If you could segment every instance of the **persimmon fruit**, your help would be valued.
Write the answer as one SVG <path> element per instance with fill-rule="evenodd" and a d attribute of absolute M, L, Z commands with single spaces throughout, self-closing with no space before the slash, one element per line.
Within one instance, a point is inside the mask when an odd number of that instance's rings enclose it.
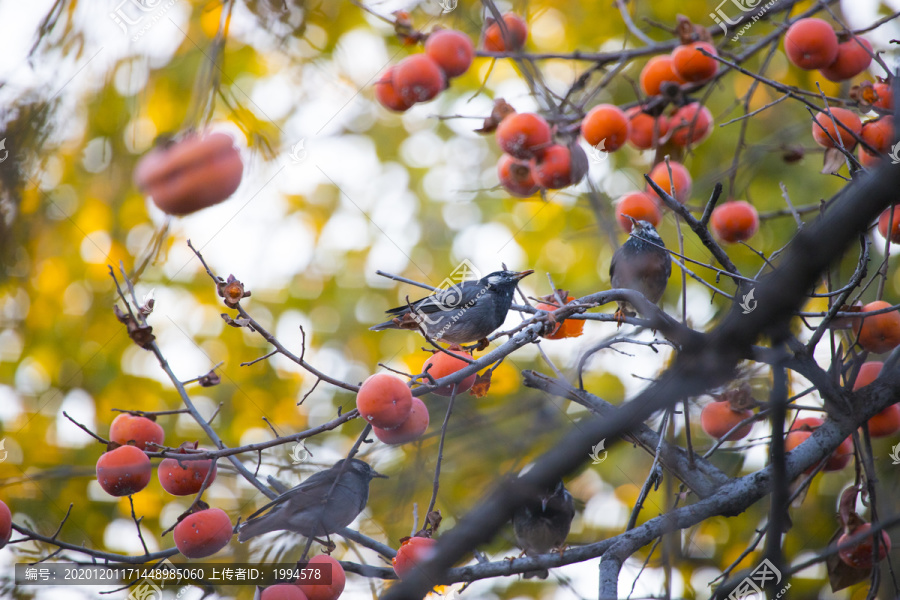
<path fill-rule="evenodd" d="M 630 124 L 628 141 L 637 149 L 644 150 L 652 148 L 659 139 L 664 137 L 667 133 L 669 128 L 669 121 L 667 117 L 663 115 L 655 117 L 642 111 L 640 107 L 632 107 L 625 112 Z"/>
<path fill-rule="evenodd" d="M 383 429 L 392 429 L 401 425 L 408 418 L 412 404 L 412 393 L 404 381 L 394 376 L 384 373 L 379 373 L 371 376 L 364 381 L 357 394 L 356 405 L 362 417 L 374 426 Z"/>
<path fill-rule="evenodd" d="M 812 132 L 815 142 L 822 147 L 829 148 L 835 147 L 836 140 L 840 139 L 842 145 L 849 150 L 853 149 L 857 143 L 850 131 L 857 135 L 861 135 L 862 125 L 860 119 L 852 110 L 837 107 L 830 108 L 831 115 L 824 111 L 818 113 L 812 126 Z M 836 123 L 841 123 L 837 127 L 839 132 L 835 130 Z"/>
<path fill-rule="evenodd" d="M 712 44 L 705 42 L 693 42 L 693 43 L 681 45 L 674 49 L 671 55 L 673 69 L 680 78 L 688 82 L 702 82 L 711 78 L 717 73 L 717 61 L 713 58 L 702 53 L 701 49 L 717 57 L 717 51 Z"/>
<path fill-rule="evenodd" d="M 608 104 L 601 104 L 591 109 L 583 119 L 581 125 L 581 134 L 589 145 L 600 148 L 604 151 L 611 152 L 618 150 L 628 140 L 630 129 L 629 120 L 624 111 L 614 105 Z"/>
<path fill-rule="evenodd" d="M 545 149 L 539 157 L 532 159 L 531 168 L 536 183 L 541 187 L 547 189 L 560 189 L 578 183 L 584 176 L 588 168 L 587 157 L 579 145 L 564 146 L 559 144 L 554 144 Z"/>
<path fill-rule="evenodd" d="M 885 239 L 888 235 L 888 227 L 890 223 L 891 234 L 890 235 L 892 243 L 900 243 L 900 204 L 893 206 L 893 217 L 892 214 L 892 208 L 888 208 L 879 216 L 878 225 L 878 231 Z"/>
<path fill-rule="evenodd" d="M 260 593 L 259 600 L 308 600 L 308 597 L 297 585 L 289 583 L 279 583 L 265 588 Z"/>
<path fill-rule="evenodd" d="M 226 546 L 232 537 L 233 527 L 229 518 L 223 510 L 218 508 L 209 508 L 189 514 L 175 526 L 173 534 L 176 547 L 186 558 L 204 558 L 214 554 Z"/>
<path fill-rule="evenodd" d="M 512 195 L 519 197 L 528 197 L 533 195 L 540 189 L 534 179 L 529 161 L 518 159 L 504 153 L 499 159 L 497 167 L 499 180 L 504 189 Z"/>
<path fill-rule="evenodd" d="M 616 201 L 615 210 L 616 220 L 619 225 L 625 232 L 630 233 L 633 226 L 632 221 L 626 217 L 630 216 L 637 221 L 643 220 L 649 222 L 655 226 L 661 221 L 661 214 L 658 201 L 654 197 L 645 192 L 638 191 L 627 194 L 621 197 Z"/>
<path fill-rule="evenodd" d="M 660 94 L 663 88 L 667 83 L 678 85 L 685 83 L 685 80 L 678 75 L 674 68 L 672 57 L 668 55 L 654 56 L 646 63 L 641 72 L 639 78 L 640 87 L 645 95 L 650 96 L 654 96 Z"/>
<path fill-rule="evenodd" d="M 865 305 L 860 315 L 860 320 L 854 328 L 855 332 L 858 336 L 858 342 L 863 349 L 874 353 L 885 353 L 900 345 L 900 312 L 895 310 L 873 316 L 865 317 L 866 313 L 889 308 L 892 305 L 884 301 L 875 301 Z"/>
<path fill-rule="evenodd" d="M 411 537 L 402 543 L 395 556 L 392 560 L 393 568 L 398 577 L 402 578 L 408 573 L 417 565 L 427 559 L 433 554 L 436 542 L 433 538 L 417 537 Z"/>
<path fill-rule="evenodd" d="M 785 51 L 790 62 L 804 70 L 823 69 L 834 63 L 838 56 L 839 46 L 837 36 L 831 25 L 821 19 L 813 18 L 803 18 L 794 22 L 785 33 L 784 40 Z"/>
<path fill-rule="evenodd" d="M 578 319 L 565 319 L 557 323 L 551 333 L 543 336 L 548 339 L 561 339 L 581 336 L 584 328 L 584 320 Z M 553 312 L 561 307 L 548 303 L 542 302 L 535 305 L 536 310 L 543 310 L 549 312 Z M 567 304 L 576 299 L 572 296 L 567 296 L 565 300 Z"/>
<path fill-rule="evenodd" d="M 158 146 L 141 158 L 134 170 L 134 179 L 139 188 L 150 196 L 156 206 L 165 213 L 175 215 L 185 215 L 222 202 L 232 195 L 242 181 L 243 163 L 239 152 L 234 145 L 234 139 L 226 133 L 214 132 L 205 134 L 192 134 L 165 146 Z"/>
<path fill-rule="evenodd" d="M 720 439 L 741 422 L 753 415 L 753 411 L 749 409 L 734 411 L 729 401 L 715 401 L 705 405 L 701 412 L 701 426 L 704 431 L 713 438 Z M 749 434 L 752 428 L 752 424 L 747 424 L 732 432 L 725 440 L 734 441 L 742 439 Z"/>
<path fill-rule="evenodd" d="M 314 556 L 308 560 L 307 568 L 315 568 L 330 569 L 331 575 L 331 584 L 317 584 L 305 583 L 298 579 L 296 582 L 297 586 L 304 592 L 308 600 L 337 600 L 343 592 L 346 582 L 346 575 L 344 570 L 339 561 L 329 555 L 322 554 Z"/>
<path fill-rule="evenodd" d="M 460 31 L 445 29 L 432 32 L 428 37 L 424 45 L 425 54 L 431 58 L 442 70 L 448 78 L 460 76 L 468 70 L 474 58 L 474 46 L 470 38 Z"/>
<path fill-rule="evenodd" d="M 419 102 L 426 102 L 436 97 L 445 86 L 444 74 L 436 62 L 426 54 L 413 54 L 402 59 L 394 68 L 392 72 L 392 81 L 394 89 L 404 101 L 411 104 Z"/>
<path fill-rule="evenodd" d="M 109 494 L 117 497 L 130 495 L 138 492 L 146 487 L 150 481 L 152 474 L 152 465 L 148 456 L 140 449 L 131 445 L 123 445 L 102 454 L 96 464 L 96 473 L 99 484 Z"/>
<path fill-rule="evenodd" d="M 384 443 L 391 445 L 398 445 L 410 442 L 415 440 L 422 436 L 427 429 L 430 417 L 426 406 L 419 398 L 413 397 L 410 412 L 406 419 L 398 426 L 389 430 L 382 429 L 374 426 L 372 428 L 373 432 L 378 439 Z"/>
<path fill-rule="evenodd" d="M 210 484 L 215 480 L 217 468 L 215 462 L 211 459 L 186 460 L 190 455 L 185 453 L 185 459 L 164 458 L 157 467 L 157 473 L 160 483 L 164 490 L 173 495 L 180 496 L 195 494 L 199 492 L 210 470 L 212 470 Z"/>
<path fill-rule="evenodd" d="M 515 113 L 507 116 L 500 122 L 495 132 L 495 137 L 499 147 L 505 152 L 518 159 L 528 159 L 540 153 L 551 144 L 551 133 L 549 125 L 544 118 L 535 113 Z"/>
<path fill-rule="evenodd" d="M 755 208 L 746 201 L 730 201 L 715 207 L 709 222 L 715 235 L 723 241 L 729 243 L 735 243 L 750 239 L 759 229 L 759 217 Z"/>
<path fill-rule="evenodd" d="M 791 451 L 809 438 L 815 430 L 825 422 L 821 418 L 814 417 L 796 419 L 785 436 L 785 451 Z M 841 470 L 849 464 L 853 454 L 853 446 L 851 437 L 846 437 L 826 460 L 823 470 L 828 471 L 834 471 Z M 810 473 L 815 469 L 814 465 L 807 469 L 806 474 Z"/>
<path fill-rule="evenodd" d="M 874 534 L 851 546 L 839 550 L 838 554 L 841 560 L 846 564 L 857 569 L 871 569 L 875 562 L 879 562 L 887 556 L 891 549 L 891 542 L 887 532 L 881 530 L 881 541 L 878 548 L 877 561 L 873 559 L 875 555 L 874 546 L 875 538 Z M 838 548 L 851 538 L 858 535 L 864 535 L 871 530 L 871 523 L 862 523 L 850 532 L 843 533 L 838 540 Z"/>
<path fill-rule="evenodd" d="M 649 173 L 649 177 L 666 192 L 673 196 L 676 200 L 683 204 L 689 199 L 692 188 L 692 180 L 689 172 L 683 164 L 673 161 L 669 161 L 668 165 L 664 162 L 657 163 Z M 647 192 L 655 197 L 655 192 L 648 185 Z"/>
<path fill-rule="evenodd" d="M 121 413 L 111 422 L 109 433 L 110 440 L 124 446 L 132 441 L 140 450 L 155 451 L 157 447 L 162 445 L 165 437 L 164 429 L 155 421 L 143 416 L 132 415 L 127 413 Z"/>
<path fill-rule="evenodd" d="M 454 358 L 454 356 L 463 356 L 471 358 L 469 354 L 462 351 L 454 351 L 450 350 L 451 357 L 447 352 L 435 352 L 425 361 L 422 368 L 423 372 L 427 371 L 433 378 L 437 380 L 457 372 L 462 369 L 468 366 L 469 363 L 459 358 Z M 474 383 L 477 375 L 473 373 L 457 384 L 457 394 L 467 391 L 471 388 Z M 450 397 L 453 392 L 453 385 L 448 385 L 431 390 L 431 392 L 441 396 Z"/>
<path fill-rule="evenodd" d="M 390 66 L 374 86 L 376 100 L 383 106 L 388 109 L 397 112 L 404 112 L 410 108 L 415 102 L 402 97 L 394 85 L 393 76 L 396 66 Z"/>
<path fill-rule="evenodd" d="M 693 102 L 678 109 L 670 118 L 668 122 L 668 128 L 670 132 L 670 140 L 677 146 L 683 147 L 701 142 L 707 138 L 711 131 L 713 122 L 712 114 L 706 106 Z"/>
<path fill-rule="evenodd" d="M 819 70 L 828 80 L 836 82 L 847 80 L 865 71 L 870 66 L 872 47 L 868 41 L 862 38 L 852 38 L 838 45 L 838 53 L 835 61 L 826 67 Z"/>
<path fill-rule="evenodd" d="M 879 375 L 883 367 L 883 362 L 879 361 L 870 361 L 861 365 L 853 386 L 853 392 L 872 383 Z"/>
<path fill-rule="evenodd" d="M 4 501 L 0 500 L 0 549 L 2 549 L 10 540 L 12 532 L 12 521 L 11 512 L 8 506 Z"/>
<path fill-rule="evenodd" d="M 483 43 L 484 50 L 495 52 L 514 52 L 519 50 L 524 46 L 528 33 L 528 28 L 526 22 L 518 15 L 514 13 L 507 13 L 503 15 L 502 19 L 506 29 L 506 33 L 503 32 L 498 22 L 494 22 L 489 25 L 485 31 Z"/>

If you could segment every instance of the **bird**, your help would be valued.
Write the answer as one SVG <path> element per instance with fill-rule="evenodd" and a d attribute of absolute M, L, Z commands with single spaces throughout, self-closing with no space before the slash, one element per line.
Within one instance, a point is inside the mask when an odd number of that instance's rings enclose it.
<path fill-rule="evenodd" d="M 393 308 L 385 312 L 394 317 L 390 320 L 373 326 L 369 330 L 378 331 L 389 329 L 423 329 L 430 339 L 458 345 L 479 341 L 486 348 L 486 337 L 502 325 L 511 306 L 514 292 L 519 281 L 535 271 L 527 270 L 520 272 L 504 270 L 491 273 L 477 280 L 469 280 L 438 290 L 433 294 L 404 306 Z"/>
<path fill-rule="evenodd" d="M 529 556 L 541 555 L 563 546 L 568 535 L 575 513 L 574 500 L 562 481 L 558 480 L 555 484 L 530 498 L 514 513 L 512 521 L 518 546 Z M 523 577 L 546 579 L 549 573 L 545 568 L 526 572 Z"/>
<path fill-rule="evenodd" d="M 611 260 L 609 269 L 610 281 L 613 288 L 628 288 L 639 292 L 656 305 L 662 297 L 671 274 L 671 258 L 662 239 L 652 224 L 643 220 L 638 221 L 630 217 L 633 224 L 629 239 L 616 250 Z M 629 303 L 620 300 L 617 316 L 633 316 L 635 313 Z"/>
<path fill-rule="evenodd" d="M 282 530 L 294 531 L 310 538 L 327 536 L 350 524 L 366 506 L 369 492 L 369 484 L 373 478 L 387 478 L 378 473 L 366 462 L 354 458 L 348 460 L 342 459 L 330 468 L 314 474 L 298 485 L 285 492 L 260 509 L 241 525 L 238 531 L 239 542 L 244 542 L 261 534 Z"/>

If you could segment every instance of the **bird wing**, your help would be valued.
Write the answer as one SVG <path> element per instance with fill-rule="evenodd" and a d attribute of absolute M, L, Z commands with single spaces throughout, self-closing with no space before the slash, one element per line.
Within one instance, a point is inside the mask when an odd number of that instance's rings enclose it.
<path fill-rule="evenodd" d="M 410 303 L 416 311 L 426 314 L 431 314 L 461 308 L 469 302 L 474 300 L 485 286 L 480 280 L 468 280 L 445 288 L 441 288 L 431 295 Z M 409 311 L 409 306 L 405 305 L 390 309 L 386 313 L 394 315 L 400 315 Z"/>
<path fill-rule="evenodd" d="M 330 468 L 312 475 L 308 479 L 283 493 L 251 515 L 247 520 L 255 518 L 270 508 L 276 507 L 290 500 L 295 511 L 299 511 L 317 504 L 321 502 L 323 497 L 327 494 L 334 482 L 334 473 Z"/>

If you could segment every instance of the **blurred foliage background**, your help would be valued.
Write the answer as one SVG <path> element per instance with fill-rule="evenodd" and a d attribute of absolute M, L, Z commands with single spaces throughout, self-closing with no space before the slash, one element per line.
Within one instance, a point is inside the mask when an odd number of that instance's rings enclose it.
<path fill-rule="evenodd" d="M 74 504 L 60 539 L 98 549 L 140 554 L 127 499 L 113 499 L 99 489 L 92 470 L 103 447 L 65 419 L 62 411 L 104 436 L 116 409 L 179 409 L 178 397 L 151 355 L 133 345 L 110 309 L 116 300 L 108 265 L 130 271 L 150 257 L 137 286 L 139 296 L 154 290 L 156 309 L 150 320 L 165 355 L 182 381 L 199 376 L 221 362 L 219 387 L 188 389 L 205 416 L 222 407 L 212 424 L 229 447 L 272 438 L 267 421 L 281 434 L 303 431 L 354 407 L 354 395 L 322 384 L 299 406 L 315 379 L 280 357 L 240 367 L 270 350 L 258 334 L 224 327 L 215 288 L 185 244 L 190 238 L 219 276 L 238 276 L 254 294 L 243 305 L 295 353 L 301 351 L 300 325 L 307 334 L 306 359 L 330 375 L 356 384 L 383 365 L 417 374 L 426 356 L 420 336 L 407 332 L 369 332 L 386 309 L 421 295 L 422 290 L 377 276 L 378 268 L 437 286 L 465 258 L 485 274 L 501 267 L 537 270 L 522 286 L 533 297 L 551 292 L 547 277 L 576 296 L 608 288 L 608 261 L 625 236 L 612 228 L 612 199 L 642 185 L 654 155 L 627 148 L 592 166 L 587 181 L 542 199 L 513 199 L 497 187 L 495 141 L 474 132 L 499 96 L 521 111 L 538 108 L 511 61 L 481 58 L 435 100 L 397 116 L 376 105 L 371 87 L 386 67 L 418 49 L 402 46 L 387 23 L 350 2 L 275 1 L 229 3 L 169 0 L 125 28 L 110 16 L 117 6 L 70 1 L 2 5 L 2 14 L 20 16 L 18 56 L 5 54 L 2 127 L 9 158 L 0 165 L 3 269 L 0 284 L 0 434 L 9 457 L 0 464 L 0 496 L 13 510 L 14 520 L 50 535 Z M 714 134 L 683 159 L 695 179 L 691 205 L 701 209 L 716 182 L 724 182 L 727 196 L 750 200 L 763 213 L 785 209 L 780 183 L 796 206 L 815 205 L 843 187 L 842 178 L 820 174 L 821 154 L 810 137 L 810 115 L 799 103 L 785 102 L 752 116 L 734 179 L 729 178 L 741 123 L 717 126 L 744 113 L 740 105 L 752 79 L 732 73 L 699 95 L 717 118 Z M 549 369 L 533 347 L 513 354 L 496 372 L 487 398 L 459 397 L 449 425 L 438 504 L 448 529 L 503 473 L 519 469 L 577 422 L 581 408 L 521 386 L 520 369 Z M 151 241 L 167 220 L 132 184 L 132 169 L 158 135 L 209 126 L 234 134 L 245 158 L 245 179 L 234 197 L 219 206 L 170 222 L 158 256 L 151 256 Z M 414 530 L 414 504 L 421 519 L 430 496 L 445 398 L 427 396 L 432 425 L 423 440 L 397 448 L 367 443 L 362 456 L 391 479 L 373 483 L 369 506 L 358 524 L 363 532 L 394 547 Z M 707 597 L 709 582 L 740 555 L 769 510 L 762 504 L 733 519 L 713 518 L 658 549 L 637 582 L 636 595 L 660 594 L 669 576 L 675 596 Z M 602 465 L 590 465 L 567 483 L 580 507 L 568 541 L 576 545 L 621 533 L 653 457 L 618 443 Z M 613 51 L 638 45 L 613 6 L 584 0 L 499 3 L 526 16 L 531 30 L 525 50 L 541 53 Z M 595 356 L 586 373 L 586 388 L 617 404 L 665 367 L 671 352 L 635 346 Z M 800 560 L 823 548 L 835 530 L 836 496 L 853 476 L 847 471 L 817 477 L 786 538 L 788 558 Z M 547 583 L 508 578 L 479 582 L 466 594 L 481 598 L 596 596 L 596 561 L 558 569 Z M 284 446 L 263 453 L 260 474 L 274 474 L 290 485 L 346 454 L 363 427 L 357 420 L 309 441 L 310 462 L 294 466 Z M 371 10 L 389 19 L 393 8 L 408 9 L 417 28 L 454 27 L 478 40 L 486 16 L 480 3 L 464 1 L 444 15 L 437 2 L 373 3 Z M 151 550 L 172 547 L 171 536 L 158 537 L 190 503 L 165 494 L 155 479 L 133 499 Z M 633 20 L 657 42 L 667 39 L 676 14 L 710 27 L 707 2 L 633 2 Z M 237 521 L 265 501 L 222 460 L 219 477 L 205 498 Z M 765 463 L 766 428 L 758 423 L 747 441 L 726 445 L 713 460 L 732 476 L 757 469 Z M 551 360 L 569 374 L 584 349 L 617 333 L 613 324 L 589 322 L 582 338 L 541 343 Z M 232 543 L 211 561 L 297 560 L 299 539 L 286 533 L 269 545 Z M 849 84 L 834 84 L 790 66 L 779 47 L 764 74 L 774 80 L 847 98 Z M 46 556 L 53 548 L 22 543 L 0 551 L 3 586 L 14 598 L 59 597 L 53 589 L 11 587 L 11 563 Z M 685 315 L 690 326 L 706 330 L 730 304 L 694 282 L 687 282 Z M 537 61 L 549 88 L 562 96 L 589 62 L 544 58 Z M 768 255 L 788 242 L 797 226 L 789 215 L 766 219 L 751 245 Z M 635 103 L 639 58 L 588 102 Z M 169 446 L 205 438 L 195 423 L 184 415 L 160 417 Z M 823 566 L 794 578 L 793 597 L 828 597 Z M 665 512 L 678 485 L 664 485 L 650 494 L 639 522 Z M 753 275 L 764 266 L 758 254 L 739 244 L 727 250 L 744 273 Z M 774 29 L 763 20 L 725 50 L 738 54 Z M 842 13 L 855 27 L 891 10 L 875 3 Z M 483 549 L 491 559 L 517 554 L 511 530 Z M 681 272 L 676 267 L 663 306 L 681 316 Z M 367 597 L 384 586 L 350 574 L 347 597 Z M 372 552 L 339 542 L 337 557 L 383 565 Z M 690 407 L 694 448 L 704 452 L 713 442 L 697 428 L 700 398 Z M 621 580 L 627 589 L 638 574 L 649 547 L 626 564 Z M 759 85 L 748 106 L 754 111 L 777 99 L 777 92 Z M 679 244 L 674 216 L 667 214 L 659 230 L 671 249 Z M 890 23 L 868 36 L 880 51 L 897 32 Z M 709 254 L 688 234 L 684 254 L 707 264 Z M 757 399 L 766 397 L 767 372 L 748 372 Z M 882 497 L 896 497 L 899 478 L 884 471 Z M 215 597 L 249 597 L 249 588 L 222 588 Z M 897 279 L 892 268 L 885 299 L 898 302 Z M 804 159 L 789 164 L 782 155 L 802 147 Z M 893 440 L 877 440 L 876 455 L 885 457 Z M 738 567 L 751 568 L 760 560 L 754 551 Z M 673 433 L 684 441 L 684 421 L 678 418 Z M 854 255 L 834 273 L 850 274 Z M 593 188 L 601 202 L 592 209 L 587 193 Z M 864 597 L 863 588 L 833 597 Z M 699 267 L 698 273 L 714 284 L 716 275 Z M 763 54 L 744 64 L 760 70 Z M 603 71 L 589 78 L 588 91 L 602 78 Z M 96 593 L 68 587 L 67 595 Z"/>

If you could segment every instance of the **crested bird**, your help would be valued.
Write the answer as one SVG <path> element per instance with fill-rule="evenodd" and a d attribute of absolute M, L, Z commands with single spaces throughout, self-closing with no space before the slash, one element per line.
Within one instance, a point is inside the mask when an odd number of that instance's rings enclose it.
<path fill-rule="evenodd" d="M 518 546 L 529 556 L 544 554 L 552 550 L 561 548 L 564 544 L 575 514 L 574 499 L 560 479 L 555 485 L 533 496 L 515 512 L 512 521 Z M 545 568 L 524 573 L 524 577 L 546 579 L 549 573 Z"/>
<path fill-rule="evenodd" d="M 348 461 L 343 459 L 330 468 L 314 474 L 296 486 L 288 490 L 260 509 L 241 525 L 237 532 L 239 541 L 244 542 L 256 536 L 273 531 L 286 530 L 297 532 L 309 538 L 327 536 L 350 524 L 366 506 L 370 483 L 373 478 L 387 478 L 372 469 L 365 461 L 354 458 Z"/>
<path fill-rule="evenodd" d="M 491 273 L 480 279 L 464 281 L 447 288 L 437 290 L 434 294 L 413 302 L 406 306 L 395 307 L 386 312 L 394 318 L 369 328 L 374 331 L 389 329 L 411 329 L 418 330 L 421 326 L 429 337 L 435 340 L 457 345 L 479 341 L 486 347 L 486 337 L 502 325 L 511 306 L 517 282 L 534 271 L 528 270 L 519 272 L 504 270 Z"/>
<path fill-rule="evenodd" d="M 626 242 L 616 250 L 610 263 L 609 274 L 612 287 L 632 289 L 641 293 L 652 303 L 657 304 L 665 291 L 671 272 L 671 258 L 662 239 L 652 224 L 643 220 L 637 221 L 629 216 L 633 224 L 630 236 Z M 619 308 L 616 314 L 632 316 L 635 314 L 630 304 L 624 301 L 619 301 Z"/>

